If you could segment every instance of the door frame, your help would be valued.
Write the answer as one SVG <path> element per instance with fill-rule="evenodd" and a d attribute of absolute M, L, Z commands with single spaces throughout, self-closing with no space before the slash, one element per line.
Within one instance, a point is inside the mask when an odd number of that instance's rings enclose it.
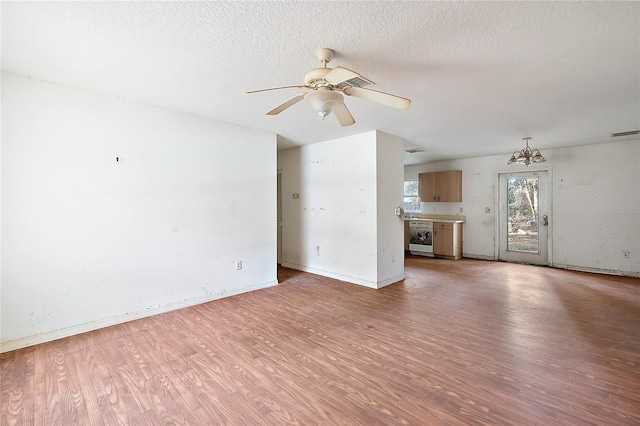
<path fill-rule="evenodd" d="M 547 172 L 547 195 L 546 199 L 549 221 L 547 228 L 547 266 L 553 266 L 553 206 L 552 202 L 553 198 L 553 174 L 551 166 L 540 167 L 540 166 L 517 170 L 513 169 L 505 170 L 500 170 L 496 173 L 495 180 L 494 215 L 495 222 L 494 227 L 494 260 L 500 260 L 500 195 L 500 174 L 522 173 Z"/>
<path fill-rule="evenodd" d="M 282 264 L 282 218 L 283 214 L 282 207 L 283 209 L 282 184 L 282 169 L 277 169 L 276 182 L 276 196 L 277 194 L 276 206 L 277 210 L 276 215 L 276 240 L 277 264 Z"/>

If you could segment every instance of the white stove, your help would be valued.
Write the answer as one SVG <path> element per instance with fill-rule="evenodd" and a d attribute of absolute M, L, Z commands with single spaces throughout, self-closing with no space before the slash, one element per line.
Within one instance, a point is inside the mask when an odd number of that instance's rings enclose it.
<path fill-rule="evenodd" d="M 409 248 L 411 253 L 420 255 L 433 256 L 433 222 L 424 220 L 409 220 Z"/>

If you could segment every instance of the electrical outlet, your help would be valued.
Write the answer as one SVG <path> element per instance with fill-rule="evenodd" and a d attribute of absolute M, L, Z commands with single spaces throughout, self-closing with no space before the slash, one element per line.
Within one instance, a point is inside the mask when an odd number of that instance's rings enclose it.
<path fill-rule="evenodd" d="M 320 245 L 316 246 L 316 250 L 317 256 L 320 256 L 320 246 L 318 246 Z"/>
<path fill-rule="evenodd" d="M 463 207 L 460 207 L 459 210 L 460 213 L 463 213 Z"/>
<path fill-rule="evenodd" d="M 630 251 L 628 250 L 624 250 L 622 251 L 623 257 L 624 258 L 630 258 Z"/>
<path fill-rule="evenodd" d="M 242 268 L 242 261 L 236 261 L 235 264 L 235 269 L 237 270 L 241 270 Z"/>
<path fill-rule="evenodd" d="M 366 216 L 366 209 L 364 208 L 360 208 L 359 213 L 360 216 Z"/>

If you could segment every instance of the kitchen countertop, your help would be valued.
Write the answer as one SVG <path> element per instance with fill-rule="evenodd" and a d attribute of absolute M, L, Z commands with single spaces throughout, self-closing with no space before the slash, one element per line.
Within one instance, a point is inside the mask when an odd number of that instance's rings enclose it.
<path fill-rule="evenodd" d="M 453 223 L 466 223 L 466 216 L 446 215 L 424 215 L 420 217 L 405 217 L 404 220 L 407 221 L 418 221 L 430 222 Z"/>
<path fill-rule="evenodd" d="M 465 223 L 465 220 L 461 220 L 443 219 L 431 219 L 415 218 L 411 218 L 413 219 L 406 218 L 405 221 L 409 221 L 430 222 L 451 223 Z"/>

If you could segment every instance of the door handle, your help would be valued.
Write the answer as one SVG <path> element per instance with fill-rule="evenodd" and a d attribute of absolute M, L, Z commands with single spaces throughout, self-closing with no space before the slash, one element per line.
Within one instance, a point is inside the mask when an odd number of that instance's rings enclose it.
<path fill-rule="evenodd" d="M 543 219 L 542 223 L 544 226 L 548 226 L 549 222 L 548 221 L 548 217 L 547 215 L 543 215 L 542 219 Z"/>

